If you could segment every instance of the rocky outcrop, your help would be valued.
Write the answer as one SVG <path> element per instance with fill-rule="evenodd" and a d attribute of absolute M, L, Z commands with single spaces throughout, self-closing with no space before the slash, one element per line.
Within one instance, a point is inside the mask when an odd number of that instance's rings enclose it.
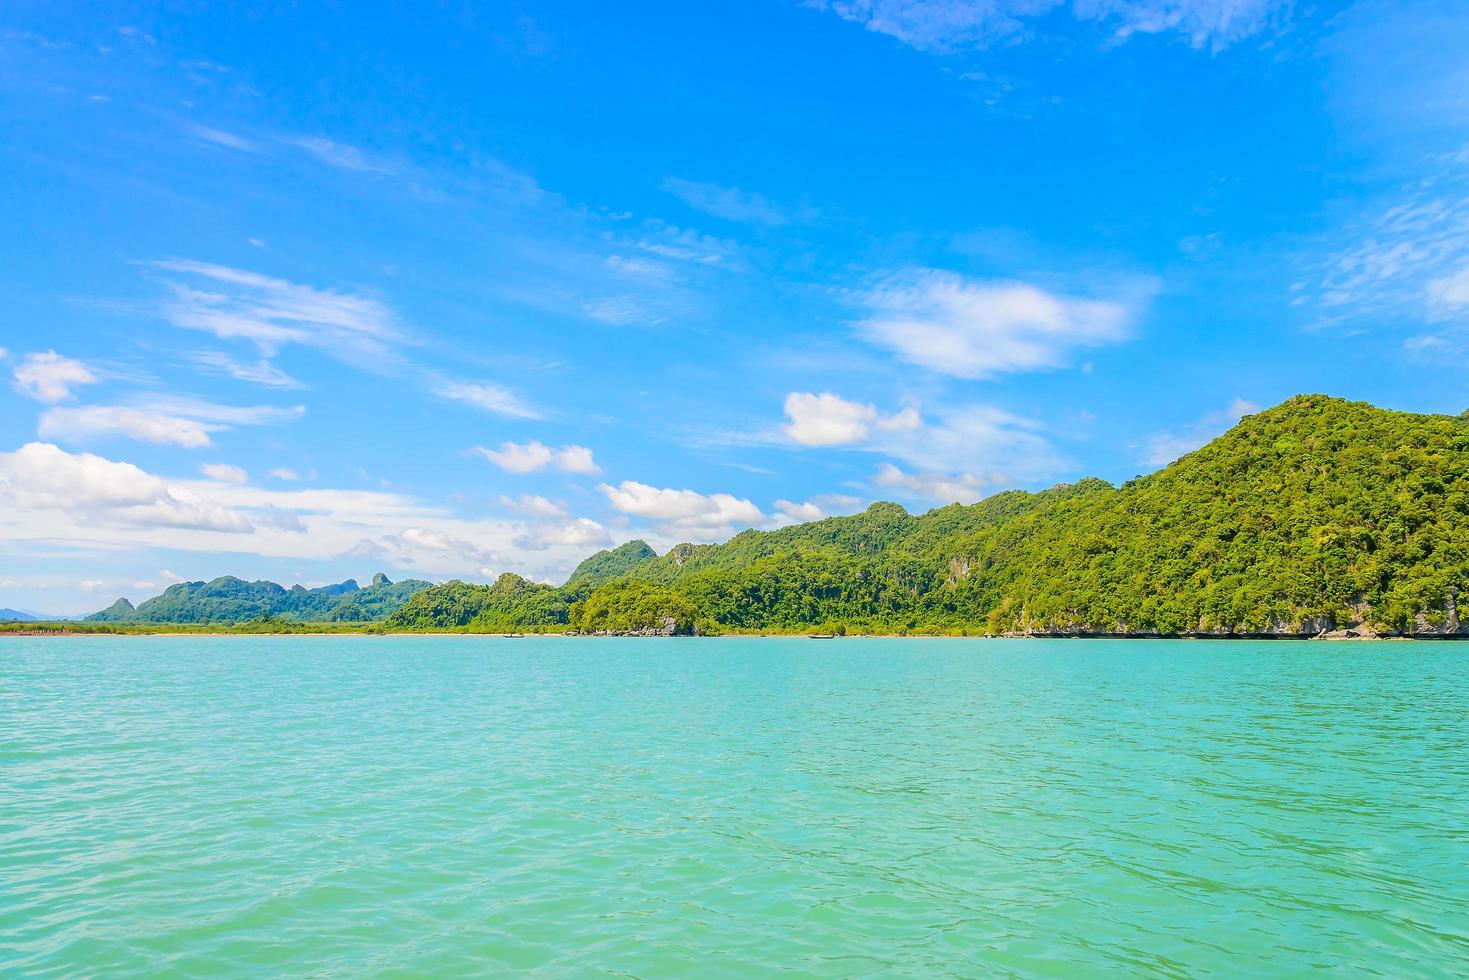
<path fill-rule="evenodd" d="M 951 588 L 968 577 L 971 569 L 970 559 L 961 557 L 951 557 L 948 561 L 947 566 L 948 576 L 947 583 Z"/>
<path fill-rule="evenodd" d="M 628 636 L 633 637 L 668 637 L 687 634 L 681 633 L 678 622 L 674 617 L 667 616 L 659 618 L 658 625 L 635 629 L 621 630 L 598 630 L 581 633 L 569 630 L 567 635 L 582 635 L 598 637 Z M 699 631 L 695 629 L 692 635 L 699 635 Z"/>

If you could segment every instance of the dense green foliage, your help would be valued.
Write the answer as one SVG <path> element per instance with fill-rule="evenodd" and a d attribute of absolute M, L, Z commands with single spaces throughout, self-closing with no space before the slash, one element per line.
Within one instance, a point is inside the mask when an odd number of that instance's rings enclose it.
<path fill-rule="evenodd" d="M 516 580 L 515 588 L 451 584 L 424 591 L 388 622 L 390 628 L 565 628 L 617 631 L 653 630 L 671 616 L 681 632 L 758 631 L 1007 633 L 1034 631 L 1089 633 L 1310 633 L 1362 623 L 1381 632 L 1428 633 L 1456 628 L 1454 595 L 1469 590 L 1469 419 L 1400 413 L 1320 396 L 1301 396 L 1255 416 L 1161 471 L 1117 487 L 1093 478 L 1036 493 L 1006 492 L 969 506 L 950 505 L 915 517 L 896 504 L 878 502 L 863 513 L 769 531 L 747 531 L 720 545 L 680 545 L 653 559 L 634 543 L 589 559 L 561 591 Z M 604 578 L 623 549 L 629 557 L 617 578 Z"/>
<path fill-rule="evenodd" d="M 678 545 L 660 558 L 641 540 L 592 555 L 560 589 L 504 574 L 493 585 L 392 583 L 380 575 L 364 590 L 352 581 L 313 590 L 229 578 L 179 584 L 134 609 L 125 599 L 89 618 L 94 629 L 150 624 L 245 624 L 266 632 L 308 622 L 382 621 L 392 630 L 646 632 L 1120 633 L 1305 634 L 1360 624 L 1386 634 L 1460 632 L 1455 598 L 1469 589 L 1469 418 L 1392 412 L 1320 396 L 1302 396 L 1244 420 L 1230 432 L 1154 474 L 1115 487 L 1094 478 L 1036 493 L 1007 491 L 970 506 L 952 505 L 915 516 L 893 503 L 876 503 L 862 513 L 768 531 L 746 531 L 719 545 Z"/>
<path fill-rule="evenodd" d="M 588 633 L 654 631 L 681 634 L 694 632 L 696 611 L 694 602 L 670 588 L 653 582 L 623 579 L 609 583 L 594 590 L 588 599 L 571 606 L 570 625 L 575 629 Z"/>
<path fill-rule="evenodd" d="M 515 574 L 505 572 L 490 586 L 471 585 L 455 580 L 419 592 L 387 619 L 388 628 L 406 630 L 434 630 L 453 629 L 480 632 L 515 632 L 545 629 L 564 629 L 569 621 L 569 599 L 562 591 L 547 585 L 533 583 Z"/>
<path fill-rule="evenodd" d="M 194 624 L 235 623 L 271 618 L 297 622 L 343 622 L 384 620 L 412 596 L 432 584 L 418 579 L 392 583 L 380 572 L 369 587 L 360 588 L 355 580 L 313 589 L 295 586 L 288 589 L 269 581 L 248 582 L 227 575 L 208 582 L 183 582 L 170 587 L 160 595 L 139 604 L 135 609 L 124 597 L 105 610 L 87 617 L 88 622 Z"/>
<path fill-rule="evenodd" d="M 37 620 L 25 622 L 0 622 L 0 635 L 61 635 L 65 634 L 114 635 L 184 634 L 193 635 L 280 634 L 380 634 L 385 631 L 382 623 L 345 622 L 311 623 L 266 617 L 237 623 L 191 623 L 171 624 L 74 620 Z"/>
<path fill-rule="evenodd" d="M 645 542 L 636 538 L 614 549 L 599 551 L 581 562 L 566 582 L 566 588 L 579 594 L 585 593 L 604 583 L 626 575 L 638 567 L 656 559 L 658 554 Z"/>

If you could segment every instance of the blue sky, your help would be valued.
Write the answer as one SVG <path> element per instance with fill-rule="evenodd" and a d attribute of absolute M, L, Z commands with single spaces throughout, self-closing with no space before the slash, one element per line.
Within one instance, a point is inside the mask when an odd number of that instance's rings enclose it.
<path fill-rule="evenodd" d="M 1228 427 L 1242 413 L 1312 390 L 1407 410 L 1459 412 L 1469 405 L 1469 15 L 1460 4 L 1292 4 L 1261 0 L 751 0 L 742 4 L 251 5 L 47 4 L 21 1 L 0 10 L 0 283 L 7 299 L 0 326 L 0 605 L 71 614 L 224 573 L 311 584 L 373 574 L 482 581 L 508 570 L 556 582 L 592 550 L 641 535 L 660 548 L 897 500 L 914 510 L 1095 475 L 1117 482 L 1157 468 Z"/>

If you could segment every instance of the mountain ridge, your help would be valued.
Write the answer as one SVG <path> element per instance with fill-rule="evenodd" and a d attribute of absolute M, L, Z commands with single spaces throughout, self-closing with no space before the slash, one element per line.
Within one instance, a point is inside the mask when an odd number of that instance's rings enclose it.
<path fill-rule="evenodd" d="M 360 587 L 355 579 L 310 589 L 298 584 L 288 588 L 267 580 L 247 581 L 228 575 L 205 581 L 180 582 L 167 588 L 164 592 L 135 606 L 125 598 L 120 598 L 109 607 L 84 618 L 88 622 L 182 624 L 229 624 L 264 618 L 278 618 L 302 622 L 370 622 L 385 619 L 414 594 L 433 585 L 428 581 L 409 579 L 394 583 L 379 571 L 370 586 Z"/>
<path fill-rule="evenodd" d="M 543 586 L 505 575 L 493 587 L 448 583 L 418 594 L 386 621 L 389 629 L 557 629 L 590 632 L 822 632 L 1250 636 L 1379 635 L 1459 636 L 1469 632 L 1458 618 L 1457 597 L 1469 588 L 1469 419 L 1398 412 L 1322 395 L 1302 395 L 1245 418 L 1223 435 L 1156 472 L 1114 486 L 1094 477 L 1036 492 L 1006 491 L 971 505 L 954 504 L 914 516 L 898 505 L 879 501 L 861 513 L 768 531 L 746 530 L 719 545 L 677 545 L 658 558 L 644 558 L 591 589 Z M 454 622 L 437 620 L 431 608 L 440 591 L 453 589 Z"/>

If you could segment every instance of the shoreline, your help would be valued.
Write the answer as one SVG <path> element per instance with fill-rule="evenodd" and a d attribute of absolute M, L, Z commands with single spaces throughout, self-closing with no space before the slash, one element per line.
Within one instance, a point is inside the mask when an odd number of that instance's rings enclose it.
<path fill-rule="evenodd" d="M 615 633 L 593 634 L 558 632 L 514 633 L 447 630 L 421 631 L 392 631 L 372 629 L 262 631 L 224 627 L 195 629 L 137 627 L 124 630 L 49 628 L 0 629 L 0 637 L 101 637 L 120 638 L 143 637 L 319 637 L 458 637 L 488 639 L 528 639 L 551 638 L 584 639 L 669 639 L 673 640 L 786 638 L 791 639 L 838 640 L 904 639 L 921 640 L 1184 640 L 1206 642 L 1444 642 L 1469 641 L 1469 633 L 1446 634 L 1434 633 L 1387 635 L 1302 634 L 1214 634 L 1038 633 L 992 635 L 869 633 L 837 635 L 796 632 L 747 632 L 701 635 L 649 633 Z"/>

